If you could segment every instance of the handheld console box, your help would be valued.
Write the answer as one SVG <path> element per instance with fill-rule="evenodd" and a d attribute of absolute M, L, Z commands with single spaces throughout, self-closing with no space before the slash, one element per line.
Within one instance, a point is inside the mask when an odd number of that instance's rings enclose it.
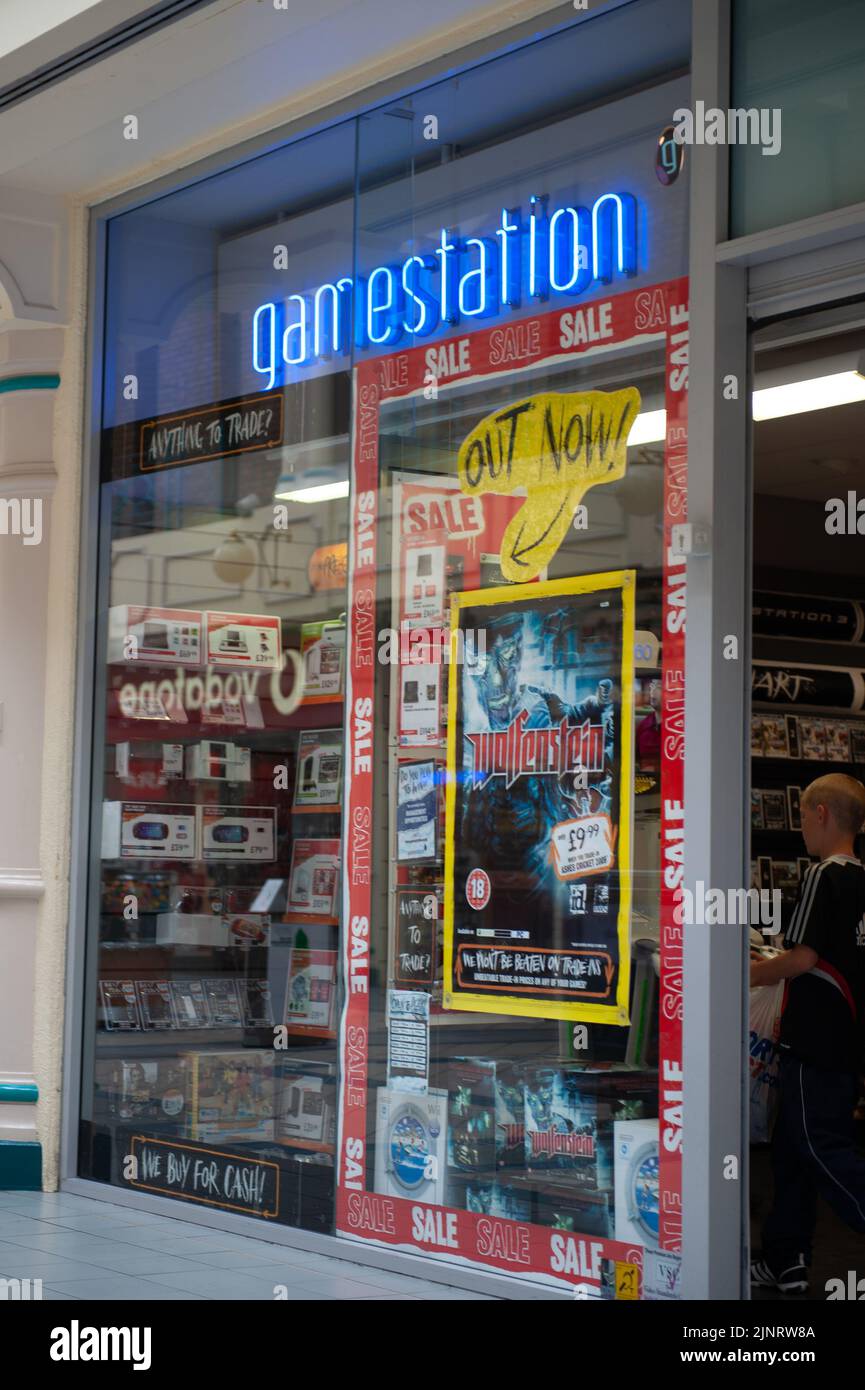
<path fill-rule="evenodd" d="M 251 780 L 250 750 L 230 742 L 210 740 L 205 740 L 186 748 L 186 775 L 189 780 L 214 780 L 234 782 L 245 782 Z"/>
<path fill-rule="evenodd" d="M 267 863 L 276 859 L 276 808 L 240 808 L 220 806 L 202 806 L 199 810 L 202 858 L 206 860 L 224 860 L 245 858 Z"/>
<path fill-rule="evenodd" d="M 103 814 L 102 859 L 130 858 L 141 859 L 161 858 L 194 859 L 197 855 L 196 812 L 193 806 L 168 803 L 104 802 Z"/>

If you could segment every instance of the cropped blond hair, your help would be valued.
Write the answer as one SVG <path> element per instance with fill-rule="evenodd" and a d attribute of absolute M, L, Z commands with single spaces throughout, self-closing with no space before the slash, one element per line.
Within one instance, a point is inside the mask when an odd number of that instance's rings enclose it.
<path fill-rule="evenodd" d="M 819 804 L 824 805 L 840 829 L 853 835 L 859 834 L 865 820 L 865 787 L 861 781 L 845 774 L 827 774 L 810 783 L 803 793 L 801 799 L 802 804 L 813 807 Z"/>

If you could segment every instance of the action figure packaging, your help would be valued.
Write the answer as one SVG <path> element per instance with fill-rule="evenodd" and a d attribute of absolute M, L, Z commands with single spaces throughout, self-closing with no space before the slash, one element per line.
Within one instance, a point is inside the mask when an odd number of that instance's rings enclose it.
<path fill-rule="evenodd" d="M 274 1058 L 272 1052 L 245 1050 L 208 1053 L 189 1053 L 187 1057 L 190 1079 L 190 1092 L 188 1138 L 206 1142 L 234 1142 L 246 1140 L 270 1140 L 274 1138 Z"/>
<path fill-rule="evenodd" d="M 510 1168 L 522 1169 L 525 1165 L 524 1081 L 519 1067 L 512 1063 L 478 1058 L 456 1058 L 449 1065 L 447 1071 L 448 1111 L 448 1168 L 455 1172 L 487 1174 L 491 1179 L 495 1169 Z"/>
<path fill-rule="evenodd" d="M 589 1072 L 582 1066 L 548 1065 L 529 1069 L 526 1074 L 525 1113 L 527 1166 L 532 1173 L 568 1173 L 576 1189 L 605 1190 L 613 1187 L 612 1125 L 615 1119 L 638 1119 L 648 1113 L 657 1096 L 657 1078 L 635 1073 Z"/>
<path fill-rule="evenodd" d="M 169 1057 L 156 1059 L 97 1059 L 95 1067 L 94 1118 L 153 1123 L 162 1122 L 175 1128 L 182 1124 L 188 1096 L 188 1073 L 184 1058 Z"/>

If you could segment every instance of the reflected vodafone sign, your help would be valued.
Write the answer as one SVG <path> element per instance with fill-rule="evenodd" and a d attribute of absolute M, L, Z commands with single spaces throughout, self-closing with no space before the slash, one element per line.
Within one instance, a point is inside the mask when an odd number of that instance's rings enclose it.
<path fill-rule="evenodd" d="M 285 717 L 294 713 L 302 701 L 304 693 L 304 665 L 299 652 L 289 648 L 282 654 L 280 668 L 272 671 L 248 670 L 224 673 L 208 667 L 198 674 L 178 665 L 171 676 L 166 675 L 157 680 L 129 681 L 123 684 L 117 695 L 119 713 L 126 719 L 166 718 L 184 723 L 187 713 L 213 714 L 242 704 L 248 708 L 262 699 L 268 700 L 278 714 Z"/>

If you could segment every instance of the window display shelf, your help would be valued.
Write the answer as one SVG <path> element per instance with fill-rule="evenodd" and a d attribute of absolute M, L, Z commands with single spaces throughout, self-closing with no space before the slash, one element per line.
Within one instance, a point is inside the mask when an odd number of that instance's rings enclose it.
<path fill-rule="evenodd" d="M 194 1048 L 201 1051 L 218 1051 L 227 1047 L 243 1046 L 245 1036 L 251 1037 L 249 1048 L 251 1052 L 261 1049 L 260 1032 L 265 1027 L 272 1036 L 272 1028 L 266 1024 L 258 1028 L 239 1025 L 235 1027 L 183 1029 L 157 1029 L 142 1031 L 117 1029 L 107 1030 L 99 1029 L 97 1036 L 97 1055 L 102 1058 L 115 1059 L 122 1058 L 131 1051 L 147 1053 L 152 1048 L 159 1056 L 173 1056 L 179 1052 Z"/>
<path fill-rule="evenodd" d="M 513 1020 L 510 1016 L 481 1013 L 473 1013 L 466 1011 L 443 1010 L 437 1013 L 436 1006 L 432 1006 L 430 1013 L 430 1027 L 457 1026 L 464 1025 L 475 1027 L 481 1025 L 504 1025 L 513 1026 Z"/>
<path fill-rule="evenodd" d="M 318 926 L 338 928 L 340 924 L 340 918 L 332 916 L 322 916 L 311 914 L 301 916 L 293 909 L 280 919 L 281 924 L 289 925 L 301 928 L 308 926 Z"/>
<path fill-rule="evenodd" d="M 334 1144 L 294 1138 L 277 1137 L 272 1142 L 287 1150 L 297 1150 L 305 1152 L 312 1152 L 334 1156 L 336 1151 Z"/>

